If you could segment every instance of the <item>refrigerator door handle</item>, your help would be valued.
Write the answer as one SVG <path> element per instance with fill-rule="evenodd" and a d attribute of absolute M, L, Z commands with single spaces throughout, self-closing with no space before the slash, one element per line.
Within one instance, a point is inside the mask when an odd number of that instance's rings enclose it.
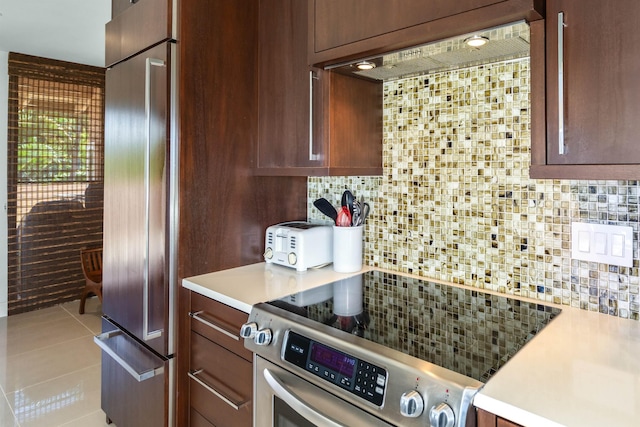
<path fill-rule="evenodd" d="M 117 354 L 117 352 L 109 346 L 107 342 L 111 339 L 118 336 L 123 335 L 123 332 L 116 330 L 112 331 L 106 332 L 94 337 L 94 342 L 106 353 L 124 369 L 134 378 L 139 382 L 146 380 L 155 376 L 163 374 L 164 370 L 163 366 L 147 369 L 141 372 L 133 368 L 130 364 Z"/>
<path fill-rule="evenodd" d="M 160 337 L 162 334 L 162 330 L 149 331 L 150 293 L 150 231 L 151 209 L 151 176 L 151 158 L 152 142 L 151 91 L 152 67 L 163 67 L 166 65 L 164 60 L 152 58 L 146 58 L 145 71 L 145 125 L 146 140 L 144 164 L 145 217 L 145 234 L 143 282 L 143 321 L 142 340 L 147 341 Z"/>

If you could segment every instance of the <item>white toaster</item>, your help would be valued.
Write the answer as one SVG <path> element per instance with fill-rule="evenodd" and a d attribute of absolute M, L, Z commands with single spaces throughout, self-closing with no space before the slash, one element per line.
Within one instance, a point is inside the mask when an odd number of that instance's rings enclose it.
<path fill-rule="evenodd" d="M 333 241 L 333 227 L 328 225 L 314 224 L 307 222 L 295 221 L 273 225 L 266 229 L 264 258 L 266 262 L 294 268 L 299 272 L 312 268 L 328 264 L 333 261 L 332 249 Z"/>

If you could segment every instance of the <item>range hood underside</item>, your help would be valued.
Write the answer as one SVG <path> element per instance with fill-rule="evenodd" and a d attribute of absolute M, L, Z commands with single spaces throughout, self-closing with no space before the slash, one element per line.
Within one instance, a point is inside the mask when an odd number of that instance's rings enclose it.
<path fill-rule="evenodd" d="M 353 63 L 331 68 L 335 71 L 377 81 L 387 81 L 410 76 L 440 71 L 459 69 L 467 67 L 520 58 L 529 56 L 529 26 L 524 22 L 516 23 L 425 45 L 375 58 L 367 58 L 367 60 L 375 63 L 376 67 L 370 70 L 358 70 Z M 487 38 L 490 42 L 479 48 L 470 47 L 465 43 L 466 39 L 475 35 Z"/>

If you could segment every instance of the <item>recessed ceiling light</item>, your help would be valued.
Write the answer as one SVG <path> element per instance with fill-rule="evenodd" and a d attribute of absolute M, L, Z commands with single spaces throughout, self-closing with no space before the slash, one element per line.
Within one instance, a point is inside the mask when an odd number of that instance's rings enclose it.
<path fill-rule="evenodd" d="M 472 47 L 480 47 L 484 45 L 490 41 L 487 37 L 476 35 L 473 36 L 468 38 L 463 41 L 469 46 Z"/>
<path fill-rule="evenodd" d="M 360 70 L 370 70 L 376 67 L 375 63 L 368 61 L 362 61 L 355 64 L 355 66 Z"/>

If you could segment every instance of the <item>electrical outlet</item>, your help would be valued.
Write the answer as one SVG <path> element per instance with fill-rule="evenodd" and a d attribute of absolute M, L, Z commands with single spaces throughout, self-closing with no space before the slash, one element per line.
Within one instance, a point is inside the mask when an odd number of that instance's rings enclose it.
<path fill-rule="evenodd" d="M 571 231 L 572 239 L 572 258 L 582 260 L 629 267 L 633 266 L 633 227 L 573 222 Z"/>

